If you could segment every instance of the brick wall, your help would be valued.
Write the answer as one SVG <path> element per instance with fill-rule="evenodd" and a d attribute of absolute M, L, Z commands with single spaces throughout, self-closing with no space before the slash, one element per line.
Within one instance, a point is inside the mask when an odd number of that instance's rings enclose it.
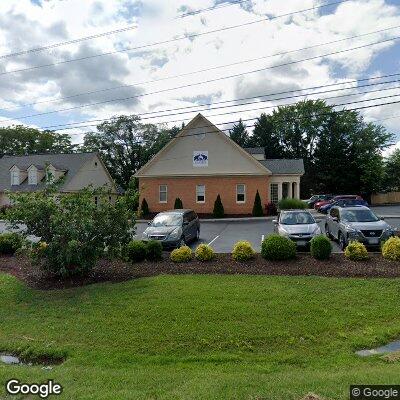
<path fill-rule="evenodd" d="M 194 210 L 198 213 L 212 213 L 216 197 L 219 193 L 221 198 L 226 214 L 251 214 L 257 189 L 259 192 L 263 208 L 265 204 L 269 201 L 268 184 L 268 176 L 237 176 L 233 177 L 218 177 L 162 178 L 139 178 L 140 198 L 140 205 L 143 198 L 146 198 L 151 212 L 158 212 L 173 209 L 175 200 L 177 197 L 181 198 L 184 208 L 189 208 Z M 246 184 L 246 202 L 243 204 L 236 202 L 236 184 Z M 205 185 L 205 204 L 196 203 L 196 185 Z M 167 203 L 159 203 L 159 185 L 166 184 L 168 189 Z"/>

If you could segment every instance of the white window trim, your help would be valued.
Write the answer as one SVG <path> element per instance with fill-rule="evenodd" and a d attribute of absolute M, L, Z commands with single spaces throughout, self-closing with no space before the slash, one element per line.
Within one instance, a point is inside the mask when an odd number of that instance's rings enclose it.
<path fill-rule="evenodd" d="M 164 184 L 160 184 L 159 187 L 159 203 L 163 203 L 164 204 L 168 202 L 168 185 Z M 164 201 L 161 200 L 161 187 L 165 187 L 165 194 L 166 200 Z"/>
<path fill-rule="evenodd" d="M 199 204 L 204 204 L 206 199 L 206 186 L 203 184 L 199 184 L 201 185 L 196 185 L 196 203 Z M 204 199 L 203 201 L 199 201 L 198 198 L 198 187 L 200 187 L 200 186 L 204 187 Z"/>
<path fill-rule="evenodd" d="M 246 202 L 246 185 L 244 184 L 236 184 L 236 203 L 239 204 L 245 204 Z M 243 186 L 244 188 L 244 193 L 240 193 L 240 194 L 244 194 L 244 200 L 242 201 L 238 201 L 238 186 Z"/>
<path fill-rule="evenodd" d="M 273 183 L 270 183 L 270 194 L 269 192 L 270 197 L 270 201 L 275 204 L 279 201 L 279 184 L 275 182 L 271 182 Z M 273 185 L 276 185 L 276 202 L 272 197 L 272 189 Z"/>

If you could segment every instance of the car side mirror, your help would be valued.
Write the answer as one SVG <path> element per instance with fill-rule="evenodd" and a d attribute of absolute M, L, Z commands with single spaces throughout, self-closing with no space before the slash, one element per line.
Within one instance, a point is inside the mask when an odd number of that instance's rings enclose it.
<path fill-rule="evenodd" d="M 338 222 L 339 220 L 339 218 L 338 217 L 334 217 L 331 219 L 335 222 Z"/>
<path fill-rule="evenodd" d="M 278 224 L 278 220 L 275 219 L 271 222 L 273 222 L 273 224 Z"/>
<path fill-rule="evenodd" d="M 385 217 L 380 217 L 380 220 L 384 221 L 385 219 Z"/>
<path fill-rule="evenodd" d="M 152 221 L 148 221 L 147 224 L 149 227 L 151 225 Z"/>

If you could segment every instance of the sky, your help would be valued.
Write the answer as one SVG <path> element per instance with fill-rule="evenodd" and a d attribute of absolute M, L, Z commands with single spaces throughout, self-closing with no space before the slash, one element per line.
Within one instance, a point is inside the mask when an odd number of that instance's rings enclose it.
<path fill-rule="evenodd" d="M 226 128 L 241 117 L 250 128 L 261 112 L 271 112 L 274 107 L 304 99 L 326 98 L 329 104 L 346 104 L 347 108 L 368 107 L 360 110 L 366 121 L 377 121 L 395 135 L 394 144 L 383 153 L 387 155 L 400 145 L 400 0 L 350 0 L 318 9 L 323 4 L 335 3 L 340 0 L 229 0 L 8 0 L 0 3 L 0 126 L 23 124 L 43 128 L 58 126 L 59 132 L 71 134 L 74 143 L 81 143 L 84 132 L 95 129 L 96 121 L 123 114 L 138 114 L 146 122 L 179 125 L 190 120 L 200 111 L 219 127 Z M 110 34 L 62 45 L 57 44 L 118 30 Z M 42 51 L 25 51 L 51 45 L 58 45 Z M 399 75 L 371 80 L 367 79 L 395 73 Z M 251 104 L 243 105 L 243 98 L 252 97 Z M 286 96 L 275 94 L 290 91 Z M 329 93 L 315 93 L 330 89 Z M 341 91 L 332 91 L 339 88 L 348 88 Z"/>

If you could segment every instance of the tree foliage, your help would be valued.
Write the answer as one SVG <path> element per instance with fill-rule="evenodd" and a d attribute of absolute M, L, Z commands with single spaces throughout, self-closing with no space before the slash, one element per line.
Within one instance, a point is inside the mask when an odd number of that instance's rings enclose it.
<path fill-rule="evenodd" d="M 252 215 L 255 217 L 258 217 L 263 216 L 263 209 L 260 196 L 258 190 L 257 191 L 255 197 L 252 211 Z"/>
<path fill-rule="evenodd" d="M 242 147 L 246 147 L 248 145 L 249 141 L 249 135 L 247 131 L 245 123 L 244 125 L 241 119 L 240 119 L 238 123 L 233 125 L 232 129 L 230 129 L 229 134 L 230 138 L 235 141 L 238 145 Z"/>
<path fill-rule="evenodd" d="M 384 167 L 384 187 L 389 190 L 400 190 L 400 149 L 397 149 L 386 159 Z"/>

